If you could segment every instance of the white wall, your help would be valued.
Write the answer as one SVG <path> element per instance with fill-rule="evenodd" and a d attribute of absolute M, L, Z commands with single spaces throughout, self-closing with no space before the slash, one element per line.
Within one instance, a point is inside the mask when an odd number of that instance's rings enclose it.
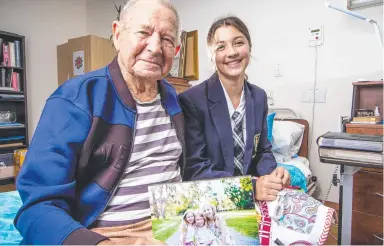
<path fill-rule="evenodd" d="M 87 30 L 88 34 L 90 34 L 109 39 L 112 33 L 111 25 L 113 21 L 117 19 L 117 12 L 114 5 L 115 2 L 116 6 L 123 5 L 127 0 L 86 0 L 86 5 L 87 11 L 86 20 Z"/>
<path fill-rule="evenodd" d="M 329 186 L 334 167 L 331 165 L 319 163 L 317 148 L 315 141 L 318 136 L 328 131 L 337 131 L 339 116 L 350 114 L 352 95 L 352 82 L 361 78 L 378 80 L 383 78 L 383 62 L 382 53 L 373 29 L 369 24 L 324 7 L 324 0 L 251 0 L 193 0 L 174 0 L 173 2 L 178 10 L 182 21 L 182 27 L 187 30 L 199 30 L 199 50 L 200 82 L 209 77 L 212 72 L 212 66 L 208 59 L 205 44 L 206 36 L 210 25 L 218 17 L 229 14 L 235 14 L 243 20 L 250 29 L 253 46 L 252 54 L 254 58 L 247 72 L 251 82 L 269 91 L 273 91 L 276 107 L 289 107 L 299 113 L 300 117 L 312 123 L 312 104 L 301 103 L 301 96 L 305 88 L 312 88 L 315 77 L 315 48 L 308 48 L 308 28 L 324 25 L 325 36 L 324 45 L 318 48 L 317 79 L 317 85 L 327 88 L 327 103 L 316 104 L 313 130 L 312 147 L 310 151 L 310 157 L 311 168 L 319 179 L 320 188 L 319 197 L 323 198 Z M 357 11 L 382 23 L 383 7 L 374 7 Z M 274 68 L 277 63 L 281 64 L 284 77 L 274 78 Z M 338 201 L 338 189 L 333 189 L 328 200 Z M 330 3 L 339 6 L 344 6 L 347 1 L 343 0 L 334 0 Z"/>
<path fill-rule="evenodd" d="M 86 0 L 0 0 L 0 30 L 19 34 L 26 36 L 26 59 L 28 98 L 29 132 L 31 137 L 36 127 L 46 100 L 49 96 L 57 87 L 57 60 L 56 49 L 57 45 L 64 43 L 70 38 L 86 35 Z"/>

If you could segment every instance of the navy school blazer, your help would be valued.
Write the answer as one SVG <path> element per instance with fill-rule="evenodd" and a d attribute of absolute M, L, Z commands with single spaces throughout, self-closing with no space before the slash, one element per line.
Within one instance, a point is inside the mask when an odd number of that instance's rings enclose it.
<path fill-rule="evenodd" d="M 179 95 L 179 98 L 185 119 L 186 164 L 183 177 L 183 181 L 217 178 L 234 176 L 234 149 L 232 131 L 228 108 L 224 92 L 217 74 L 216 73 L 207 80 L 202 83 L 191 88 Z M 264 90 L 246 81 L 245 86 L 246 116 L 246 132 L 247 136 L 246 140 L 244 158 L 244 168 L 245 174 L 256 176 L 261 176 L 269 174 L 276 168 L 277 164 L 271 150 L 272 146 L 267 138 L 267 124 L 266 119 L 268 112 L 267 96 Z"/>

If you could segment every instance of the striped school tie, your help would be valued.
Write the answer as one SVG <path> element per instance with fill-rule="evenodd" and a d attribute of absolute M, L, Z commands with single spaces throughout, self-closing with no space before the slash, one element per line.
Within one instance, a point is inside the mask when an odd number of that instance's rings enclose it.
<path fill-rule="evenodd" d="M 243 167 L 244 151 L 245 147 L 243 135 L 243 116 L 239 112 L 235 111 L 232 116 L 232 118 L 233 122 L 234 120 L 235 126 L 233 130 L 234 150 L 234 162 L 235 166 L 234 173 L 235 176 L 243 175 L 244 173 Z"/>

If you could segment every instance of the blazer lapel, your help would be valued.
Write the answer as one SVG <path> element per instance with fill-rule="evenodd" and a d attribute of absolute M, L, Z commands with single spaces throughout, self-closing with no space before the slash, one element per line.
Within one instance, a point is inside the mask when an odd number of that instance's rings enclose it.
<path fill-rule="evenodd" d="M 244 162 L 244 168 L 245 174 L 248 173 L 248 170 L 251 164 L 252 158 L 253 149 L 253 145 L 255 130 L 255 112 L 257 109 L 255 106 L 254 100 L 251 93 L 249 88 L 248 87 L 248 82 L 244 83 L 245 89 L 245 93 L 246 115 L 246 134 L 247 136 L 245 145 Z"/>
<path fill-rule="evenodd" d="M 234 152 L 232 130 L 227 103 L 225 97 L 223 89 L 217 75 L 213 74 L 207 83 L 207 89 L 208 105 L 211 117 L 213 121 L 219 137 L 226 168 L 226 171 L 233 173 L 234 171 Z"/>

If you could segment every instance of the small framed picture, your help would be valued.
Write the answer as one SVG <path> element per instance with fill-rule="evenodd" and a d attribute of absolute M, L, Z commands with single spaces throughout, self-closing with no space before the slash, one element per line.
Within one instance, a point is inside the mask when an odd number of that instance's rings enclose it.
<path fill-rule="evenodd" d="M 198 31 L 196 30 L 194 31 L 188 32 L 186 38 L 186 50 L 185 65 L 185 69 L 184 78 L 188 79 L 189 80 L 198 80 L 199 78 L 199 68 L 198 47 Z"/>
<path fill-rule="evenodd" d="M 73 52 L 73 66 L 74 76 L 79 75 L 85 74 L 84 73 L 84 51 L 75 51 L 77 52 Z"/>
<path fill-rule="evenodd" d="M 182 78 L 184 77 L 185 67 L 186 46 L 186 40 L 187 32 L 183 31 L 182 30 L 180 37 L 180 44 L 176 47 L 175 54 L 172 67 L 170 72 L 169 74 L 171 77 Z"/>

